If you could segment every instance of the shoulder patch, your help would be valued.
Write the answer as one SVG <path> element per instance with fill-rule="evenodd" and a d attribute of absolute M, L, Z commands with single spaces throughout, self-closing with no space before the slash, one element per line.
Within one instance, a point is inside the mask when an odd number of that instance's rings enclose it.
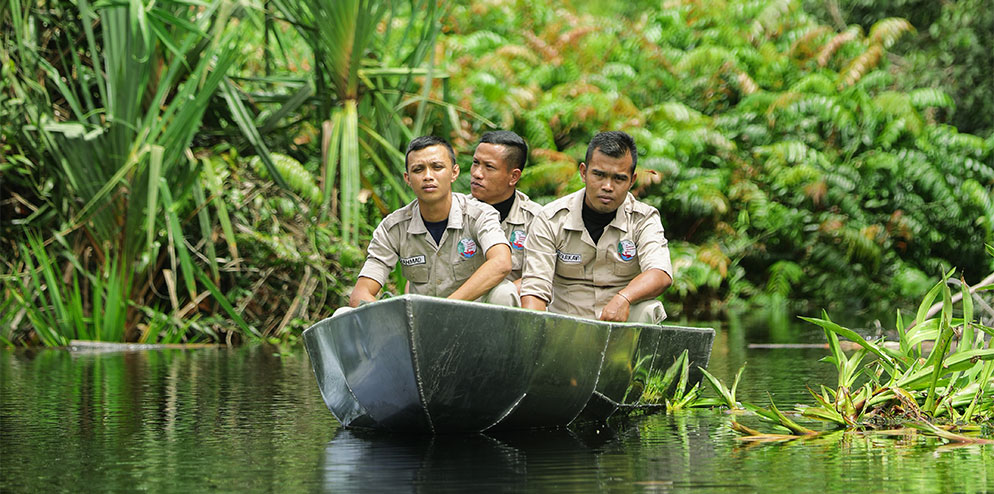
<path fill-rule="evenodd" d="M 462 238 L 458 243 L 458 250 L 460 255 L 465 258 L 470 258 L 474 256 L 477 252 L 477 245 L 473 239 L 469 238 Z"/>

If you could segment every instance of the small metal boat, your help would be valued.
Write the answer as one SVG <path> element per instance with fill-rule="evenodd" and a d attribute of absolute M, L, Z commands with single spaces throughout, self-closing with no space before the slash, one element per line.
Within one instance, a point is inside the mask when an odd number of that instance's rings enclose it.
<path fill-rule="evenodd" d="M 686 348 L 691 363 L 691 385 L 702 378 L 697 366 L 707 367 L 714 334 L 713 329 L 600 322 L 576 317 L 477 303 L 414 295 L 406 295 L 374 302 L 324 320 L 307 329 L 302 335 L 323 399 L 336 418 L 345 427 L 429 433 L 478 432 L 489 430 L 566 426 L 578 417 L 603 420 L 622 407 L 637 407 L 646 380 L 663 373 Z"/>

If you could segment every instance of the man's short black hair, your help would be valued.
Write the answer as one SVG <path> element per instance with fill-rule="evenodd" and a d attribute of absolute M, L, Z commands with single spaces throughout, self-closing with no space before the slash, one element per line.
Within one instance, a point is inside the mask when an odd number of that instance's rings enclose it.
<path fill-rule="evenodd" d="M 502 145 L 507 148 L 504 154 L 506 161 L 513 167 L 523 170 L 526 165 L 528 153 L 528 147 L 526 141 L 519 135 L 512 131 L 502 130 L 486 132 L 482 135 L 478 144 L 484 143 L 498 145 Z"/>
<path fill-rule="evenodd" d="M 452 166 L 456 163 L 454 150 L 450 144 L 445 139 L 432 135 L 428 135 L 415 138 L 408 145 L 405 155 L 405 170 L 408 168 L 409 154 L 415 151 L 419 151 L 428 147 L 439 145 L 443 145 L 448 151 Z"/>
<path fill-rule="evenodd" d="M 604 154 L 613 158 L 621 158 L 627 153 L 631 154 L 632 162 L 631 171 L 634 173 L 637 162 L 638 153 L 634 139 L 628 134 L 622 131 L 606 131 L 598 134 L 593 137 L 589 144 L 586 152 L 585 161 L 589 167 L 594 151 L 599 151 Z"/>

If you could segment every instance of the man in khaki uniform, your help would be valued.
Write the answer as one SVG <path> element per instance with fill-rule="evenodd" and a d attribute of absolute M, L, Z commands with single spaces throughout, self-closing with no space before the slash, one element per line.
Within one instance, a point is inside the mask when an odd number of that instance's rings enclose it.
<path fill-rule="evenodd" d="M 527 143 L 517 134 L 511 131 L 490 131 L 482 135 L 474 154 L 470 171 L 471 175 L 471 190 L 473 197 L 494 207 L 500 215 L 501 227 L 511 247 L 512 269 L 507 279 L 520 285 L 524 260 L 524 248 L 528 227 L 532 220 L 541 210 L 542 206 L 530 200 L 526 194 L 517 190 L 516 187 L 526 163 L 528 152 Z"/>
<path fill-rule="evenodd" d="M 668 248 L 658 210 L 633 198 L 629 191 L 634 182 L 637 149 L 631 136 L 623 132 L 605 132 L 595 136 L 588 147 L 585 160 L 578 168 L 586 188 L 547 204 L 532 223 L 526 245 L 526 262 L 520 291 L 522 307 L 609 321 L 627 321 L 659 324 L 666 316 L 660 301 L 655 300 L 672 282 L 672 270 Z"/>
<path fill-rule="evenodd" d="M 460 172 L 451 146 L 443 139 L 432 136 L 423 136 L 413 140 L 407 148 L 405 182 L 414 190 L 416 200 L 389 215 L 377 226 L 367 250 L 368 254 L 350 298 L 350 307 L 357 307 L 360 303 L 374 300 L 396 263 L 400 262 L 403 275 L 409 282 L 411 293 L 467 300 L 482 300 L 505 305 L 519 305 L 514 285 L 504 280 L 511 267 L 510 248 L 501 231 L 496 211 L 463 194 L 453 193 L 450 187 Z"/>

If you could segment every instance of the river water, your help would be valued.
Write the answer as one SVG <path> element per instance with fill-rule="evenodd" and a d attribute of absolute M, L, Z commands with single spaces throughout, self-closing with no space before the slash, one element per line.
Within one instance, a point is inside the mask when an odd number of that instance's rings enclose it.
<path fill-rule="evenodd" d="M 957 446 L 917 435 L 897 436 L 839 434 L 810 441 L 779 444 L 744 443 L 728 426 L 733 416 L 712 409 L 611 419 L 607 424 L 584 424 L 570 429 L 509 434 L 425 437 L 355 432 L 341 429 L 322 402 L 304 349 L 277 356 L 272 348 L 256 346 L 233 349 L 170 350 L 135 352 L 87 352 L 62 350 L 0 351 L 0 492 L 468 492 L 788 492 L 994 492 L 994 445 Z M 832 384 L 834 368 L 818 361 L 826 349 L 750 349 L 736 331 L 718 331 L 710 370 L 728 383 L 742 363 L 748 361 L 738 399 L 766 405 L 770 395 L 781 409 L 808 402 L 805 385 Z M 764 427 L 746 416 L 742 422 Z"/>

